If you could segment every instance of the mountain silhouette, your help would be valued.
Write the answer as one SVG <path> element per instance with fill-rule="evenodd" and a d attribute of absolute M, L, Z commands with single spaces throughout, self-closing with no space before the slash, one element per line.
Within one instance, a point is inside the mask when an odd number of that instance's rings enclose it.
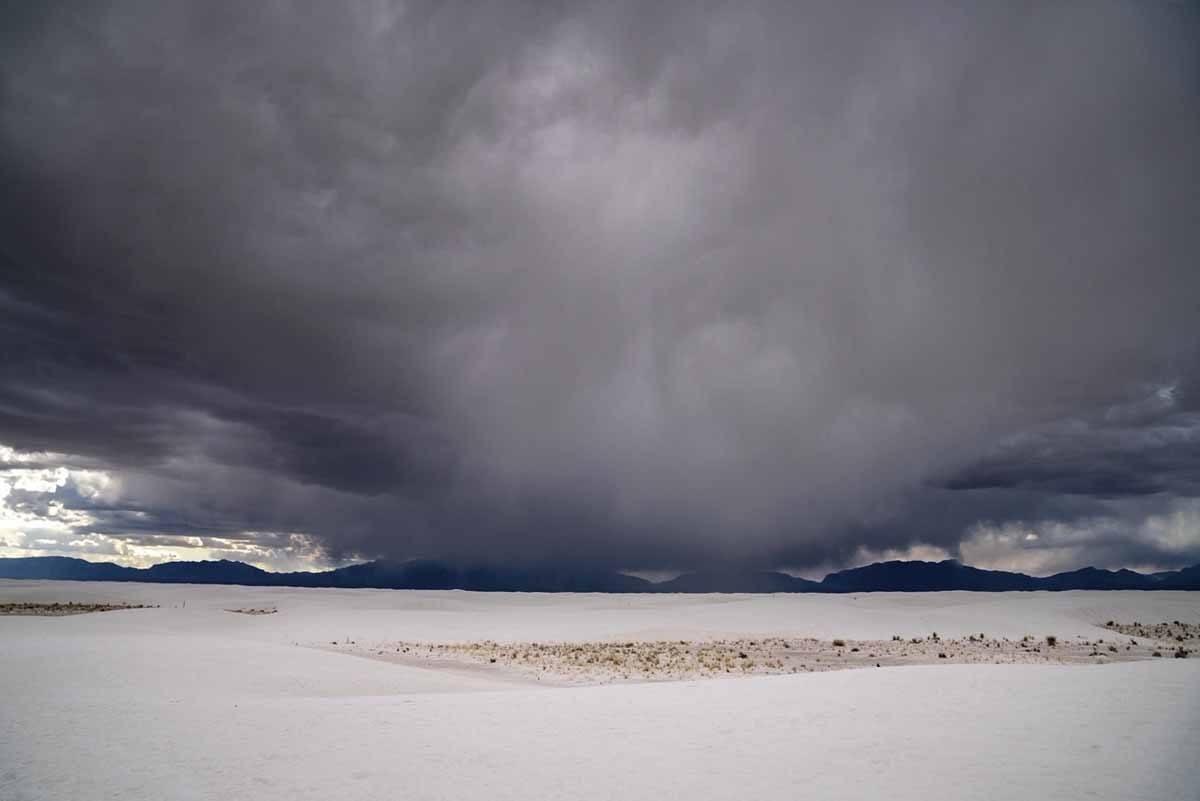
<path fill-rule="evenodd" d="M 167 562 L 147 568 L 133 568 L 66 557 L 0 558 L 0 578 L 94 581 L 134 581 L 139 582 L 349 588 L 551 592 L 652 592 L 653 584 L 645 579 L 609 571 L 532 569 L 480 566 L 458 567 L 431 560 L 396 561 L 380 560 L 319 572 L 272 573 L 244 563 L 228 560 Z"/>
<path fill-rule="evenodd" d="M 946 560 L 941 562 L 909 561 L 889 561 L 841 571 L 825 576 L 820 587 L 827 592 L 893 591 L 912 592 L 958 590 L 991 591 L 1039 590 L 1039 579 L 1019 573 L 985 570 L 964 565 L 954 560 Z"/>
<path fill-rule="evenodd" d="M 789 592 L 820 592 L 822 586 L 818 583 L 775 571 L 726 570 L 688 573 L 654 585 L 654 591 L 688 593 L 766 593 Z"/>
<path fill-rule="evenodd" d="M 538 592 L 653 593 L 771 593 L 924 592 L 935 591 L 1200 590 L 1200 565 L 1146 575 L 1125 569 L 1113 571 L 1090 567 L 1043 577 L 971 567 L 955 561 L 891 561 L 835 572 L 816 582 L 775 571 L 732 569 L 691 572 L 660 583 L 613 571 L 543 567 L 458 566 L 434 560 L 391 561 L 377 560 L 319 572 L 274 573 L 237 561 L 175 561 L 140 569 L 67 557 L 0 558 L 0 579 L 101 581 L 315 587 Z"/>

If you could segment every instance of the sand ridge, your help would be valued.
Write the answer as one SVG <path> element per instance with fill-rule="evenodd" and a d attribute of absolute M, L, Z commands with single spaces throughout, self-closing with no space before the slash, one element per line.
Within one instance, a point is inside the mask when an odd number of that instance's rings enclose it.
<path fill-rule="evenodd" d="M 1103 664 L 1169 657 L 1186 658 L 1200 647 L 1200 625 L 1177 622 L 1146 625 L 1108 622 L 1113 636 L 1061 638 L 1051 634 L 1018 638 L 990 637 L 984 632 L 956 638 L 944 638 L 933 632 L 923 637 L 906 638 L 896 635 L 889 640 L 822 639 L 772 636 L 721 639 L 569 642 L 503 642 L 491 640 L 453 643 L 394 641 L 361 642 L 348 639 L 311 645 L 326 650 L 430 669 L 480 669 L 557 684 L 602 684 L 622 682 L 686 680 L 738 676 L 809 673 L 848 669 L 934 664 Z"/>
<path fill-rule="evenodd" d="M 101 612 L 137 609 L 157 608 L 158 605 L 125 603 L 103 603 L 57 602 L 44 603 L 30 602 L 16 602 L 14 603 L 0 603 L 0 615 L 11 616 L 46 616 L 53 617 Z"/>

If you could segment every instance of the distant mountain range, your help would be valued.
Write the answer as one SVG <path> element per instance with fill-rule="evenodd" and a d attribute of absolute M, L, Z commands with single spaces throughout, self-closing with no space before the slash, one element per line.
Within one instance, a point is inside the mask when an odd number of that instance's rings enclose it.
<path fill-rule="evenodd" d="M 0 578 L 36 580 L 116 581 L 304 587 L 549 592 L 642 593 L 655 592 L 694 593 L 826 593 L 875 592 L 1085 590 L 1200 590 L 1200 565 L 1174 571 L 1144 574 L 1128 570 L 1109 571 L 1090 567 L 1047 577 L 1034 577 L 1019 573 L 979 569 L 956 562 L 892 561 L 831 573 L 818 583 L 775 571 L 731 570 L 696 572 L 658 583 L 617 572 L 483 567 L 457 567 L 431 560 L 365 562 L 323 572 L 272 573 L 234 560 L 169 562 L 142 569 L 65 557 L 0 558 Z"/>

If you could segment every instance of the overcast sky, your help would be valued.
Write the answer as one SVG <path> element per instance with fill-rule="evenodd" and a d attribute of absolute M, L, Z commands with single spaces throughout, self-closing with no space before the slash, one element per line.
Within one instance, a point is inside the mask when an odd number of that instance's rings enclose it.
<path fill-rule="evenodd" d="M 169 558 L 239 558 L 273 568 L 428 555 L 472 562 L 543 562 L 658 571 L 735 563 L 813 571 L 885 557 L 927 556 L 1044 573 L 1086 565 L 1172 568 L 1200 562 L 1200 25 L 1194 3 L 688 2 L 147 2 L 7 4 L 0 31 L 0 555 L 66 554 L 138 564 Z"/>

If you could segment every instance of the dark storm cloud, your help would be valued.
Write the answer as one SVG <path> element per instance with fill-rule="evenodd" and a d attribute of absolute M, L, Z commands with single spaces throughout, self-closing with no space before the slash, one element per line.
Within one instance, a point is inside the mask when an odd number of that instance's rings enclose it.
<path fill-rule="evenodd" d="M 960 472 L 946 484 L 950 489 L 1006 488 L 1038 489 L 1044 492 L 1112 497 L 1170 492 L 1180 496 L 1200 497 L 1200 460 L 1196 459 L 1200 442 L 1200 414 L 1185 412 L 1168 415 L 1153 421 L 1074 420 L 1043 430 L 1026 432 L 1002 444 L 980 462 Z"/>
<path fill-rule="evenodd" d="M 1197 16 L 1188 4 L 879 4 L 376 3 L 132 3 L 47 5 L 7 20 L 0 74 L 0 443 L 105 468 L 120 480 L 107 496 L 63 494 L 67 506 L 91 511 L 90 531 L 140 537 L 268 531 L 310 533 L 335 554 L 591 561 L 630 567 L 684 566 L 720 559 L 809 565 L 925 541 L 953 552 L 985 524 L 1151 519 L 1159 507 L 1199 497 L 1197 438 L 1200 188 Z M 1143 540 L 1112 528 L 1099 535 L 1144 561 Z M 1191 551 L 1158 548 L 1156 559 L 1172 561 Z"/>

